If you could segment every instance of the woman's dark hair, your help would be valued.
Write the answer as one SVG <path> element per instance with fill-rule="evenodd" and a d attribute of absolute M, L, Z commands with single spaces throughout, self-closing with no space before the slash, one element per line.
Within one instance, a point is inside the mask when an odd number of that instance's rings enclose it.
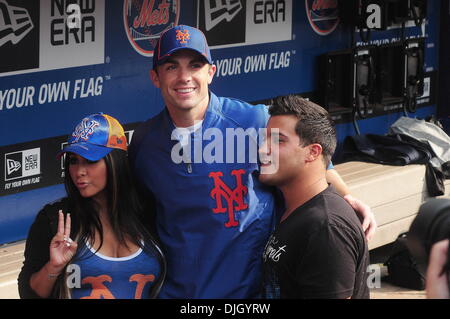
<path fill-rule="evenodd" d="M 128 162 L 127 152 L 117 149 L 115 149 L 104 157 L 107 170 L 106 197 L 109 220 L 113 232 L 119 243 L 127 247 L 126 242 L 128 240 L 143 249 L 145 252 L 158 258 L 162 266 L 160 270 L 164 270 L 164 259 L 155 239 L 152 235 L 151 222 L 153 212 L 147 210 L 150 205 L 146 205 L 146 200 L 139 193 L 136 188 L 134 179 Z M 100 249 L 103 243 L 103 230 L 99 214 L 99 210 L 95 202 L 92 198 L 86 198 L 82 197 L 72 180 L 69 173 L 70 159 L 70 154 L 66 154 L 65 163 L 65 175 L 64 182 L 69 201 L 69 205 L 73 209 L 72 214 L 76 214 L 72 227 L 78 243 L 91 243 L 94 241 L 96 230 L 100 236 L 100 244 L 98 250 Z M 156 295 L 159 289 L 160 283 L 154 282 L 152 292 Z M 161 272 L 160 281 L 164 277 Z"/>

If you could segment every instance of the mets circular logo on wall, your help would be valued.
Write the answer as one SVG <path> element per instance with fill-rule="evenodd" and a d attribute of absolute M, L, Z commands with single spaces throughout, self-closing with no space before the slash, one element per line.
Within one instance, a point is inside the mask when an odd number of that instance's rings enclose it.
<path fill-rule="evenodd" d="M 338 0 L 305 0 L 305 3 L 307 16 L 311 26 L 316 33 L 323 36 L 331 33 L 335 30 L 339 23 L 338 6 Z"/>
<path fill-rule="evenodd" d="M 123 15 L 124 25 L 128 39 L 135 50 L 140 54 L 144 56 L 151 57 L 158 38 L 164 31 L 178 24 L 180 12 L 180 0 L 124 0 L 123 9 Z"/>

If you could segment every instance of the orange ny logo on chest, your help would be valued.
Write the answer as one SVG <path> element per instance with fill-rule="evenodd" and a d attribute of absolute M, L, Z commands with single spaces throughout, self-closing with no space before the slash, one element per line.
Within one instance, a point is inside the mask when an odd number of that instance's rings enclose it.
<path fill-rule="evenodd" d="M 244 169 L 240 169 L 231 171 L 231 175 L 235 176 L 236 184 L 235 189 L 232 189 L 225 184 L 221 178 L 224 174 L 221 172 L 211 172 L 208 176 L 214 179 L 214 188 L 211 190 L 210 195 L 216 202 L 216 208 L 212 209 L 214 213 L 223 213 L 228 212 L 228 220 L 225 224 L 226 228 L 239 226 L 239 222 L 235 219 L 235 212 L 247 209 L 249 205 L 244 202 L 244 197 L 248 192 L 248 188 L 242 184 L 242 175 L 246 173 Z M 225 200 L 227 207 L 223 207 L 223 200 Z"/>

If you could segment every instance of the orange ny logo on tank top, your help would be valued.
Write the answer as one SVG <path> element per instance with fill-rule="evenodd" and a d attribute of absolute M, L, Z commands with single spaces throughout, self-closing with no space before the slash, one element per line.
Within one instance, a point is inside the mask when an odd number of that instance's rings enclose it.
<path fill-rule="evenodd" d="M 112 292 L 108 289 L 104 283 L 107 282 L 111 283 L 113 280 L 110 276 L 106 275 L 102 275 L 95 277 L 92 276 L 87 277 L 82 280 L 82 284 L 90 284 L 92 288 L 91 295 L 83 297 L 80 299 L 116 299 Z M 151 274 L 150 275 L 136 274 L 129 277 L 129 282 L 136 282 L 136 288 L 134 298 L 137 299 L 141 299 L 143 290 L 147 283 L 155 281 L 155 276 Z"/>

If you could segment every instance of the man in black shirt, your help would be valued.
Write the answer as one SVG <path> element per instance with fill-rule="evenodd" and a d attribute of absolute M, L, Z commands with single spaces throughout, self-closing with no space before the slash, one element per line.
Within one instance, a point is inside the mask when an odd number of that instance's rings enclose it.
<path fill-rule="evenodd" d="M 336 133 L 328 113 L 318 105 L 295 96 L 277 97 L 270 109 L 271 117 L 267 126 L 267 139 L 260 149 L 261 169 L 260 180 L 265 183 L 276 186 L 281 190 L 285 201 L 286 210 L 267 244 L 263 255 L 264 267 L 264 278 L 263 297 L 271 298 L 369 298 L 369 290 L 367 283 L 369 259 L 367 243 L 359 220 L 351 207 L 326 180 L 325 173 L 336 146 Z"/>

